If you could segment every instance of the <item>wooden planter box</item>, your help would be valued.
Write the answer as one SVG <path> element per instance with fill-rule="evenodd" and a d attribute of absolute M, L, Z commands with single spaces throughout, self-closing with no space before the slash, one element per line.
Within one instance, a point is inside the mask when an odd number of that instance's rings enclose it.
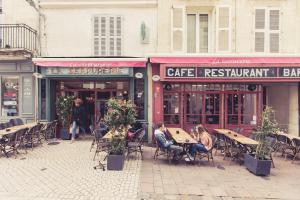
<path fill-rule="evenodd" d="M 107 160 L 107 169 L 110 170 L 119 170 L 117 171 L 123 170 L 125 158 L 125 155 L 108 155 Z"/>
<path fill-rule="evenodd" d="M 257 175 L 264 176 L 268 176 L 270 174 L 271 164 L 271 160 L 261 160 L 255 159 L 254 155 L 244 154 L 244 163 L 248 170 L 254 174 Z"/>

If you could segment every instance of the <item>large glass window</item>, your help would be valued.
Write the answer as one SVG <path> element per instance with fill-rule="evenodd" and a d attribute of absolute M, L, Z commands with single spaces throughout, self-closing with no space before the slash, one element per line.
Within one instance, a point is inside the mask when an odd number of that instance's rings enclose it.
<path fill-rule="evenodd" d="M 179 101 L 179 93 L 173 93 L 171 94 L 164 94 L 164 123 L 167 124 L 179 124 Z"/>
<path fill-rule="evenodd" d="M 17 76 L 4 76 L 3 75 L 1 84 L 2 92 L 2 96 L 1 94 L 2 100 L 2 116 L 18 116 L 19 114 L 19 109 L 18 111 L 19 103 L 18 93 L 19 89 L 19 77 Z"/>
<path fill-rule="evenodd" d="M 187 94 L 186 111 L 186 122 L 189 124 L 198 124 L 202 123 L 202 116 L 203 94 L 197 94 L 193 93 L 191 94 Z"/>
<path fill-rule="evenodd" d="M 207 53 L 208 51 L 208 14 L 188 14 L 187 17 L 187 52 L 190 53 Z"/>
<path fill-rule="evenodd" d="M 220 94 L 205 94 L 205 123 L 208 124 L 219 124 L 220 122 Z"/>
<path fill-rule="evenodd" d="M 40 90 L 41 94 L 41 119 L 46 119 L 46 79 L 41 79 L 41 92 Z"/>
<path fill-rule="evenodd" d="M 145 119 L 144 104 L 145 93 L 144 92 L 144 79 L 135 79 L 135 93 L 134 100 L 137 107 L 137 114 L 138 114 L 137 118 L 140 119 Z"/>

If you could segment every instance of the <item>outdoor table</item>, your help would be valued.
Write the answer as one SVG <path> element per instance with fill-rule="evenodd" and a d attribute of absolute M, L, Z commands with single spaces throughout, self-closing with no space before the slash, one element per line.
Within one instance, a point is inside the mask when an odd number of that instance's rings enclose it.
<path fill-rule="evenodd" d="M 291 135 L 283 132 L 278 132 L 274 134 L 277 135 L 282 135 L 287 137 L 291 140 L 296 139 L 300 140 L 300 137 L 298 136 Z"/>
<path fill-rule="evenodd" d="M 257 145 L 260 144 L 256 141 L 252 139 L 242 135 L 243 134 L 240 134 L 228 129 L 214 129 L 216 132 L 222 134 L 235 141 L 243 145 Z"/>
<path fill-rule="evenodd" d="M 112 131 L 111 130 L 105 134 L 102 138 L 104 139 L 111 140 L 113 135 Z M 126 133 L 125 131 L 122 131 L 122 135 L 125 139 Z"/>
<path fill-rule="evenodd" d="M 167 128 L 168 132 L 170 133 L 172 137 L 175 141 L 176 143 L 181 144 L 194 144 L 199 143 L 194 139 L 186 132 L 183 129 L 179 128 Z"/>
<path fill-rule="evenodd" d="M 0 137 L 4 137 L 2 136 L 7 135 L 15 132 L 21 129 L 27 128 L 31 128 L 36 125 L 37 125 L 37 122 L 33 122 L 31 123 L 26 124 L 15 126 L 14 126 L 1 130 L 0 131 Z M 10 131 L 7 131 L 8 130 Z"/>

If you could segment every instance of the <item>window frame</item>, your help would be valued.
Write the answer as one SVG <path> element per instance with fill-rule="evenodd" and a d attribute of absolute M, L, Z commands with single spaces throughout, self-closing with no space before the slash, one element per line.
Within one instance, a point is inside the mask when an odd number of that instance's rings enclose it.
<path fill-rule="evenodd" d="M 254 32 L 253 37 L 253 52 L 259 54 L 265 53 L 276 54 L 280 54 L 281 50 L 281 9 L 278 7 L 256 7 L 254 8 L 253 27 Z M 264 29 L 256 29 L 256 19 L 255 21 L 256 14 L 256 10 L 258 9 L 264 9 L 265 11 L 265 25 Z M 279 29 L 277 30 L 271 30 L 270 27 L 270 11 L 272 10 L 278 10 L 279 14 L 279 20 L 278 25 Z M 255 34 L 258 33 L 264 33 L 264 51 L 262 52 L 257 52 L 255 49 Z M 271 45 L 270 44 L 270 34 L 272 34 L 273 33 L 278 33 L 279 37 L 278 42 L 279 43 L 278 52 L 271 52 L 270 49 Z"/>
<path fill-rule="evenodd" d="M 119 14 L 113 15 L 115 14 L 97 14 L 92 16 L 91 24 L 92 26 L 92 43 L 91 47 L 92 55 L 95 56 L 121 56 L 123 55 L 124 45 L 124 16 Z M 105 32 L 106 34 L 105 36 L 101 36 L 101 17 L 105 17 L 106 19 L 105 24 L 106 22 L 106 28 Z M 110 26 L 109 21 L 110 17 L 114 17 L 114 28 L 115 34 L 114 36 L 110 36 Z M 120 36 L 117 36 L 116 31 L 117 33 L 117 25 L 116 21 L 119 16 L 121 19 L 121 32 Z M 110 47 L 109 42 L 111 38 L 114 38 L 114 55 L 110 55 Z M 102 55 L 101 50 L 101 41 L 102 37 L 106 39 L 105 44 L 105 55 Z M 96 17 L 98 17 L 99 22 L 98 23 L 98 28 L 99 32 L 97 36 L 95 36 L 95 29 L 94 22 Z M 116 43 L 117 45 L 117 39 L 120 38 L 121 40 L 121 46 L 120 55 L 118 55 L 117 48 Z M 97 37 L 99 41 L 98 54 L 95 53 L 95 40 Z"/>
<path fill-rule="evenodd" d="M 209 13 L 210 12 L 186 12 L 185 14 L 186 22 L 185 33 L 185 39 L 186 53 L 193 54 L 197 53 L 206 54 L 211 52 L 211 17 Z M 196 41 L 195 39 L 196 47 L 196 52 L 187 52 L 188 50 L 188 46 L 187 42 L 188 34 L 187 27 L 188 29 L 188 15 L 195 15 L 196 17 L 196 29 L 195 27 L 196 33 Z M 208 34 L 207 41 L 208 43 L 207 48 L 207 52 L 200 52 L 200 35 L 199 37 L 200 29 L 200 15 L 207 15 L 208 19 L 207 21 L 208 25 Z"/>
<path fill-rule="evenodd" d="M 24 98 L 21 96 L 21 92 L 23 89 L 23 85 L 20 84 L 22 76 L 21 76 L 17 74 L 3 74 L 1 75 L 0 76 L 0 108 L 0 117 L 10 119 L 8 118 L 13 118 L 22 116 L 20 108 L 22 107 L 22 103 L 21 99 Z M 18 114 L 15 116 L 8 116 L 2 115 L 3 104 L 3 98 L 2 100 L 3 94 L 2 85 L 3 77 L 17 77 L 18 79 L 18 89 L 17 94 L 18 92 L 17 101 L 17 108 Z"/>
<path fill-rule="evenodd" d="M 231 28 L 232 24 L 231 13 L 231 6 L 223 5 L 221 5 L 216 7 L 216 44 L 216 52 L 223 53 L 229 53 L 231 52 L 232 44 L 232 40 L 231 42 L 232 37 Z M 228 8 L 229 10 L 228 28 L 220 28 L 219 25 L 219 9 L 222 8 Z M 228 31 L 228 50 L 220 50 L 219 45 L 219 31 L 223 31 L 221 30 Z"/>

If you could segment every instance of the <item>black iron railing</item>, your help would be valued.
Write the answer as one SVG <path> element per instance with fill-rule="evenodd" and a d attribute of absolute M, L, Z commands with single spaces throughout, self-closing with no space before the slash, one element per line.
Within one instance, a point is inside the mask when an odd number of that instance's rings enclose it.
<path fill-rule="evenodd" d="M 37 31 L 25 24 L 0 24 L 0 49 L 23 49 L 35 53 L 37 52 Z"/>

